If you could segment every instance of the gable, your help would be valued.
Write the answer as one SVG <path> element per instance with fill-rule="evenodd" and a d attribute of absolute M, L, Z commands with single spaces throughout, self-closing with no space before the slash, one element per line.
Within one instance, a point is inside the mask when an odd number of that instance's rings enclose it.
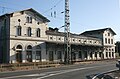
<path fill-rule="evenodd" d="M 105 33 L 103 32 L 107 30 L 111 31 L 112 34 L 115 35 L 117 34 L 110 28 L 104 28 L 102 29 L 92 30 L 83 32 L 82 34 L 81 32 L 81 35 L 92 34 L 96 34 L 99 33 L 97 34 L 101 33 Z"/>
<path fill-rule="evenodd" d="M 111 29 L 108 29 L 104 31 L 104 35 L 107 36 L 111 36 L 116 35 Z"/>
<path fill-rule="evenodd" d="M 36 17 L 36 16 L 42 19 L 43 21 L 50 22 L 50 20 L 49 20 L 45 17 L 33 9 L 31 8 L 23 11 L 28 11 L 32 13 L 33 13 L 34 16 Z"/>
<path fill-rule="evenodd" d="M 26 11 L 29 15 L 29 12 L 33 14 L 33 16 L 38 17 L 36 18 L 40 18 L 45 22 L 50 22 L 49 18 L 48 20 L 47 18 L 36 11 L 34 9 L 30 8 L 31 9 L 21 10 L 23 11 L 18 11 L 10 13 L 6 13 L 6 14 L 0 16 L 0 18 L 6 16 L 6 15 L 10 15 L 11 17 L 14 16 L 19 16 L 23 14 L 24 14 L 24 11 L 26 14 Z"/>

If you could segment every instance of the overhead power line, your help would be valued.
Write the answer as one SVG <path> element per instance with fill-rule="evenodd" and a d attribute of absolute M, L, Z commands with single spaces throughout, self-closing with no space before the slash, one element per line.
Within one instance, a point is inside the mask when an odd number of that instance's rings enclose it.
<path fill-rule="evenodd" d="M 59 0 L 56 4 L 47 10 L 43 12 L 43 14 L 50 11 L 58 6 L 58 4 L 61 4 L 59 3 L 63 1 L 64 0 Z"/>

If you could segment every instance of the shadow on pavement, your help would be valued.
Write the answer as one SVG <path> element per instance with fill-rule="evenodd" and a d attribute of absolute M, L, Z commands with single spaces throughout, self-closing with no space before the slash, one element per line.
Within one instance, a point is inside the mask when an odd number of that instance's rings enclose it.
<path fill-rule="evenodd" d="M 92 74 L 92 75 L 88 75 L 86 76 L 87 79 L 116 79 L 110 76 L 110 75 L 104 75 L 104 74 L 100 74 L 99 76 L 98 74 Z M 94 76 L 97 76 L 96 78 L 93 78 Z M 98 76 L 97 75 L 98 75 Z"/>

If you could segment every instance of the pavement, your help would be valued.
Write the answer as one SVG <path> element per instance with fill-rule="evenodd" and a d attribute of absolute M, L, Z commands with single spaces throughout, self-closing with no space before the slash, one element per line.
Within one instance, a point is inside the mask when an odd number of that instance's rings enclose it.
<path fill-rule="evenodd" d="M 116 62 L 115 60 L 112 60 L 108 61 L 97 61 L 93 63 L 86 63 L 78 64 L 63 66 L 55 68 L 50 68 L 35 70 L 21 71 L 5 72 L 0 72 L 0 79 L 89 79 L 89 78 L 91 75 L 105 72 L 112 70 L 117 69 L 116 66 Z"/>

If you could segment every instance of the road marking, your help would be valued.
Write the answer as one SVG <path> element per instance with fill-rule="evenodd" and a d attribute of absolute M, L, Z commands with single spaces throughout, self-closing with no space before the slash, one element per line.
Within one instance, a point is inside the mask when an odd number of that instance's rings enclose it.
<path fill-rule="evenodd" d="M 93 68 L 95 68 L 95 66 L 93 67 L 89 67 L 83 68 L 73 69 L 69 70 L 65 70 L 61 72 L 53 74 L 50 74 L 46 76 L 35 78 L 38 79 L 42 79 L 53 76 L 62 74 L 71 72 L 81 70 Z M 97 65 L 96 67 L 98 67 Z M 100 67 L 100 66 L 99 65 L 99 67 Z"/>
<path fill-rule="evenodd" d="M 24 75 L 16 76 L 8 77 L 0 78 L 1 79 L 8 79 L 17 78 L 26 77 L 37 76 L 41 76 L 37 78 L 33 78 L 36 79 L 42 79 L 53 76 L 62 74 L 76 71 L 82 70 L 95 68 L 100 67 L 104 67 L 109 65 L 105 65 L 103 66 L 97 66 L 87 67 L 74 69 L 64 70 L 55 71 L 42 73 L 40 74 L 36 74 Z"/>
<path fill-rule="evenodd" d="M 6 79 L 17 78 L 24 77 L 28 77 L 39 76 L 43 76 L 47 74 L 29 74 L 31 75 L 27 75 L 15 76 L 10 77 L 0 78 L 1 79 Z"/>
<path fill-rule="evenodd" d="M 64 70 L 64 72 L 57 73 L 50 75 L 45 76 L 37 78 L 35 79 L 42 79 L 53 76 L 62 74 L 72 72 L 82 70 L 94 68 L 101 67 L 109 66 L 107 65 L 103 65 L 105 66 L 96 66 L 90 67 L 80 68 L 67 70 Z"/>

